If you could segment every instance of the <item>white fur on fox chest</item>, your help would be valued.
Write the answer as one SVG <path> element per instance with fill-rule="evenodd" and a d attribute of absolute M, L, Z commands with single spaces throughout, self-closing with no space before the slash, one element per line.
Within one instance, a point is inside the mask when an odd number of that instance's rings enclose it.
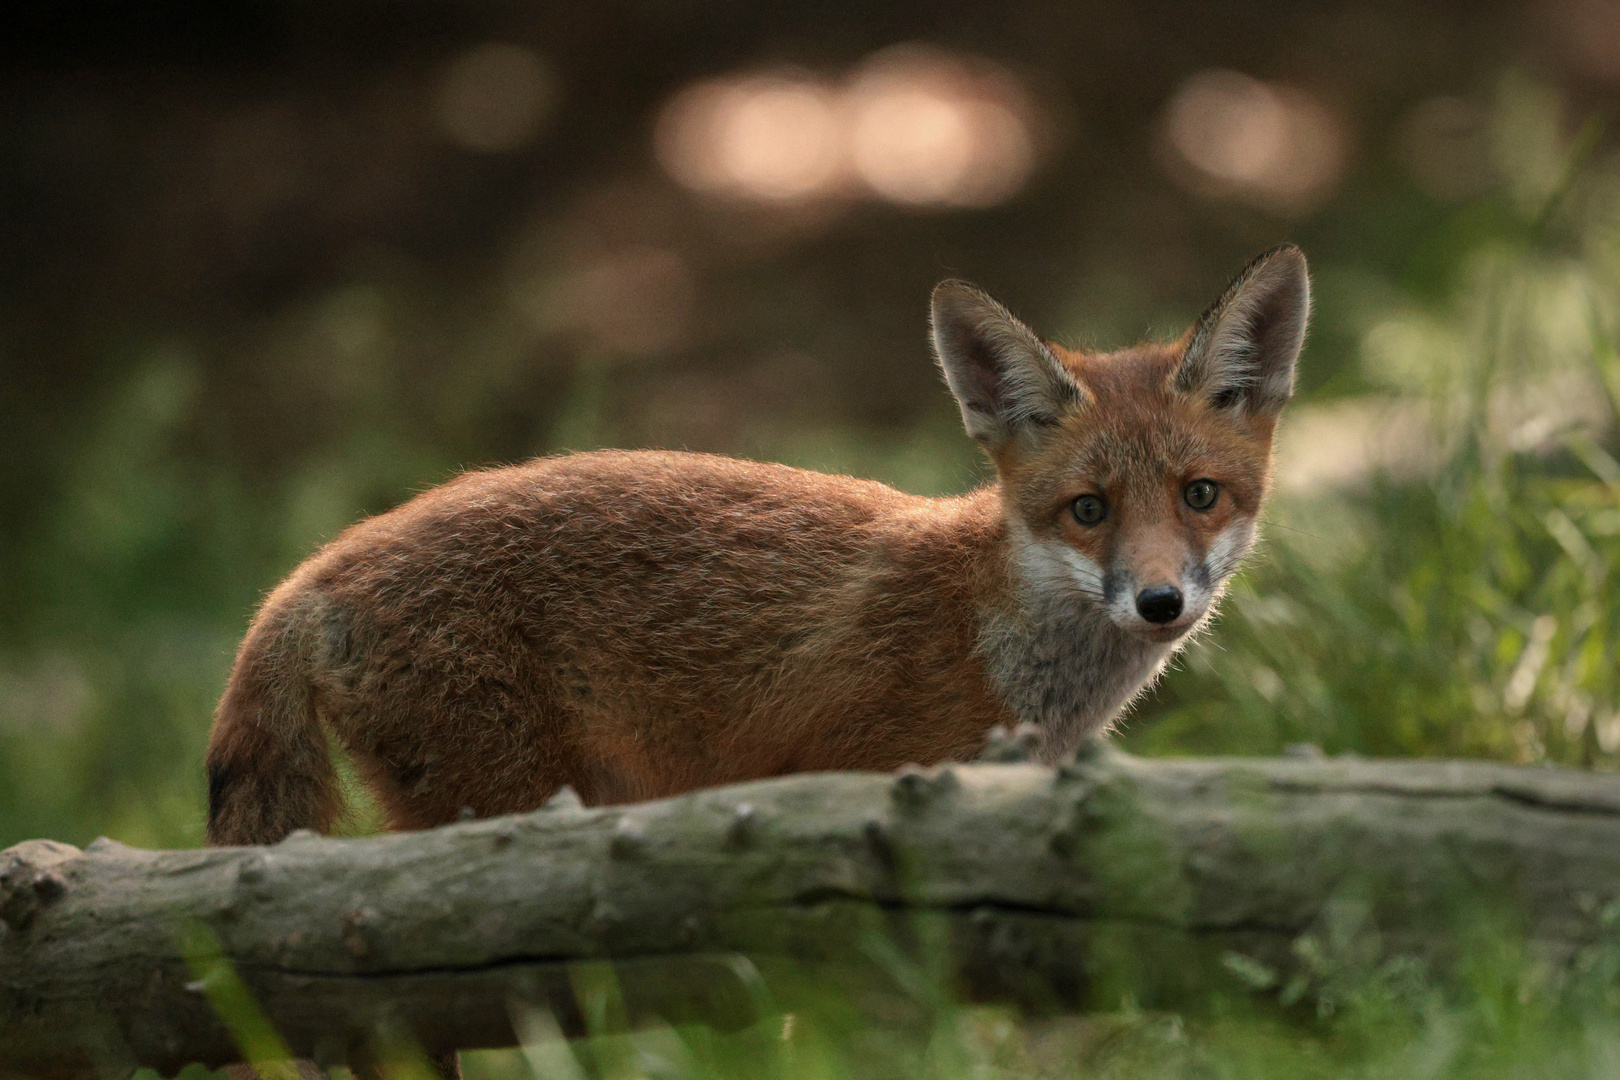
<path fill-rule="evenodd" d="M 1011 538 L 1012 565 L 1019 602 L 1011 612 L 989 613 L 982 622 L 978 650 L 1001 700 L 1019 722 L 1035 723 L 1042 732 L 1041 754 L 1050 762 L 1071 752 L 1086 735 L 1104 730 L 1159 673 L 1180 643 L 1156 643 L 1119 629 L 1102 605 L 1100 570 L 1075 564 L 1085 558 L 1063 543 L 1038 540 L 1016 527 Z"/>

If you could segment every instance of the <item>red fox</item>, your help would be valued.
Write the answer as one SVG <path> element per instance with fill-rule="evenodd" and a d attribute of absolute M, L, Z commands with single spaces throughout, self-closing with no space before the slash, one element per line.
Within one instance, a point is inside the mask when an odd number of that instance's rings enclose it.
<path fill-rule="evenodd" d="M 620 803 L 794 771 L 891 768 L 974 756 L 994 725 L 1036 724 L 1042 756 L 1053 760 L 1108 726 L 1204 623 L 1251 545 L 1270 478 L 1274 425 L 1292 390 L 1310 306 L 1305 258 L 1289 245 L 1257 257 L 1180 340 L 1098 355 L 1047 344 L 994 300 L 962 281 L 944 281 L 932 294 L 933 349 L 968 430 L 993 460 L 996 482 L 959 498 L 916 498 L 877 483 L 707 455 L 669 452 L 587 452 L 469 473 L 343 532 L 268 596 L 244 640 L 215 718 L 208 755 L 210 844 L 271 843 L 296 828 L 327 829 L 341 809 L 326 734 L 344 747 L 398 829 L 535 808 L 567 784 L 588 804 Z"/>

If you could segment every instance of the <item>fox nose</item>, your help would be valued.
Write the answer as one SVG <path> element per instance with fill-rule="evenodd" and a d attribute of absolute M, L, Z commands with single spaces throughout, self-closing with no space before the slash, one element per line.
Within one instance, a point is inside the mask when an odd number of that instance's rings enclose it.
<path fill-rule="evenodd" d="M 1183 596 L 1181 590 L 1174 586 L 1161 586 L 1142 590 L 1136 597 L 1137 610 L 1143 619 L 1153 624 L 1166 624 L 1175 620 L 1183 611 Z"/>

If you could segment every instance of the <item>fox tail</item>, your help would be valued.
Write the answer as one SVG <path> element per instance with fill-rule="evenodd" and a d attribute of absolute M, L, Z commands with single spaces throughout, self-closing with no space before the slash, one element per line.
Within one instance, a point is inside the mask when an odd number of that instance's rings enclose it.
<path fill-rule="evenodd" d="M 211 845 L 247 845 L 273 843 L 298 828 L 327 832 L 341 809 L 341 795 L 326 741 L 316 714 L 314 686 L 310 675 L 319 615 L 284 588 L 269 598 L 244 640 L 215 715 L 207 753 L 208 799 L 207 843 Z"/>

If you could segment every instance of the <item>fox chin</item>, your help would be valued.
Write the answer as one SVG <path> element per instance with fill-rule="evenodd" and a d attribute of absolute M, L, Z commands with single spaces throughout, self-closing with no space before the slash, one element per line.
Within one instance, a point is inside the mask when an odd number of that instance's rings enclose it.
<path fill-rule="evenodd" d="M 617 803 L 803 770 L 891 768 L 974 757 L 993 726 L 1032 722 L 1049 761 L 1111 725 L 1210 616 L 1251 547 L 1270 482 L 1274 427 L 1292 391 L 1311 301 L 1304 255 L 1287 245 L 1258 256 L 1179 340 L 1099 354 L 1049 344 L 975 286 L 948 280 L 933 290 L 931 328 L 935 356 L 967 430 L 994 463 L 995 481 L 959 498 L 917 498 L 877 483 L 703 454 L 614 451 L 560 456 L 466 474 L 346 531 L 298 567 L 263 603 L 246 634 L 215 717 L 208 755 L 210 844 L 268 843 L 298 828 L 328 830 L 342 810 L 327 740 L 340 744 L 398 829 L 531 809 L 568 784 L 589 804 Z"/>

